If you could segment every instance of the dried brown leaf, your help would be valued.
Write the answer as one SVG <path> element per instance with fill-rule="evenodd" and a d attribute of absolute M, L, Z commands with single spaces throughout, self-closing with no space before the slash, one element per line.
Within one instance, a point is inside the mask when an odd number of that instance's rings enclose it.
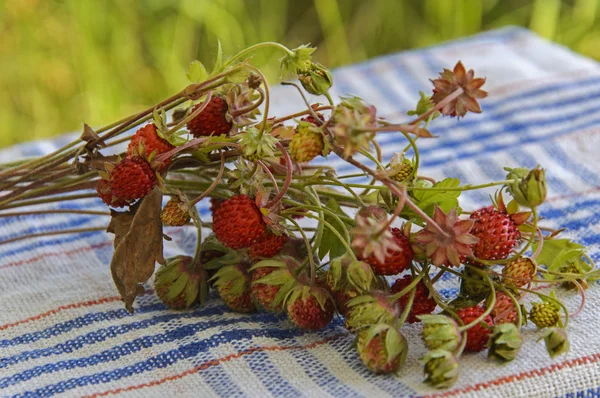
<path fill-rule="evenodd" d="M 164 264 L 162 223 L 160 217 L 162 198 L 161 190 L 155 189 L 152 193 L 141 200 L 140 204 L 128 212 L 113 214 L 113 218 L 110 223 L 107 231 L 115 234 L 115 251 L 111 263 L 111 271 L 114 282 L 125 304 L 126 309 L 133 314 L 133 303 L 136 297 L 144 293 L 143 285 L 154 274 L 155 262 Z"/>
<path fill-rule="evenodd" d="M 89 144 L 85 146 L 89 149 L 92 149 L 91 143 L 92 143 L 96 142 L 98 146 L 105 147 L 106 145 L 104 142 L 100 140 L 100 136 L 87 124 L 84 124 L 84 128 L 81 137 L 82 140 L 87 142 Z"/>

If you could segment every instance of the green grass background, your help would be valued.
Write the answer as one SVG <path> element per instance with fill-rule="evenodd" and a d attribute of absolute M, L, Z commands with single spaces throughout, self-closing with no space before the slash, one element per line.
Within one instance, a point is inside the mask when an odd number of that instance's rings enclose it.
<path fill-rule="evenodd" d="M 600 59 L 600 0 L 273 0 L 0 0 L 0 146 L 81 129 L 83 121 L 95 126 L 109 123 L 142 109 L 179 90 L 186 84 L 185 71 L 189 61 L 197 59 L 210 66 L 216 54 L 216 42 L 219 38 L 227 55 L 254 43 L 275 40 L 292 47 L 306 42 L 318 46 L 317 60 L 331 67 L 357 62 L 379 55 L 432 44 L 507 25 L 525 26 L 545 37 L 564 44 L 585 55 Z M 268 50 L 259 52 L 254 61 L 266 66 L 267 75 L 274 79 L 278 74 L 277 60 L 281 54 Z"/>

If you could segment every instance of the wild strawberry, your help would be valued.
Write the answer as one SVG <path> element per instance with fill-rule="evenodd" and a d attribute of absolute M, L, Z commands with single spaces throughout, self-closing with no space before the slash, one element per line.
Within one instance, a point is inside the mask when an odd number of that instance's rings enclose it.
<path fill-rule="evenodd" d="M 390 169 L 390 178 L 398 182 L 404 182 L 413 172 L 413 167 L 410 163 L 406 162 L 407 163 L 401 163 L 394 166 Z"/>
<path fill-rule="evenodd" d="M 498 325 L 506 323 L 510 323 L 517 324 L 518 316 L 517 308 L 515 304 L 511 298 L 507 294 L 503 292 L 498 292 L 496 295 L 496 301 L 490 315 L 492 316 L 495 325 Z"/>
<path fill-rule="evenodd" d="M 118 208 L 128 206 L 130 202 L 120 199 L 114 196 L 111 189 L 109 181 L 104 179 L 100 179 L 97 184 L 96 189 L 98 195 L 104 203 L 111 207 Z"/>
<path fill-rule="evenodd" d="M 505 283 L 513 286 L 520 287 L 527 285 L 532 280 L 537 268 L 536 264 L 528 257 L 520 257 L 504 266 L 502 273 L 503 279 Z"/>
<path fill-rule="evenodd" d="M 252 283 L 251 288 L 252 296 L 257 306 L 271 312 L 281 312 L 283 309 L 283 303 L 285 298 L 292 288 L 296 286 L 298 282 L 293 272 L 299 267 L 299 263 L 290 257 L 282 256 L 275 260 L 260 261 L 250 268 L 252 279 Z"/>
<path fill-rule="evenodd" d="M 273 256 L 280 252 L 286 242 L 287 242 L 288 236 L 284 234 L 280 235 L 272 234 L 274 233 L 267 232 L 254 243 L 250 248 L 250 255 L 253 259 L 274 257 Z"/>
<path fill-rule="evenodd" d="M 419 322 L 418 315 L 431 314 L 437 306 L 436 302 L 425 285 L 420 280 L 415 287 L 415 295 L 409 315 L 406 322 L 412 323 Z M 408 286 L 412 281 L 412 276 L 407 275 L 402 278 L 397 279 L 391 287 L 391 292 L 394 294 L 398 293 Z M 401 309 L 405 308 L 412 292 L 408 292 L 408 293 L 399 298 L 397 301 Z"/>
<path fill-rule="evenodd" d="M 392 252 L 388 252 L 384 263 L 380 262 L 374 255 L 370 255 L 370 256 L 361 260 L 369 264 L 377 275 L 395 275 L 409 268 L 413 258 L 413 254 L 408 237 L 403 234 L 402 230 L 395 228 L 391 228 L 390 230 L 393 236 L 393 240 L 400 249 Z"/>
<path fill-rule="evenodd" d="M 228 105 L 223 97 L 213 96 L 202 112 L 188 122 L 187 127 L 191 134 L 198 138 L 198 137 L 215 135 L 216 136 L 229 133 L 232 127 L 232 123 L 227 119 Z M 197 104 L 192 110 L 192 112 L 199 108 L 203 104 Z"/>
<path fill-rule="evenodd" d="M 293 160 L 301 163 L 310 161 L 323 152 L 324 144 L 323 135 L 313 127 L 310 127 L 299 125 L 289 145 L 290 154 Z"/>
<path fill-rule="evenodd" d="M 324 328 L 332 320 L 334 313 L 334 303 L 329 293 L 324 288 L 314 285 L 300 283 L 291 291 L 286 303 L 286 308 L 289 318 L 298 328 L 308 330 L 318 330 Z"/>
<path fill-rule="evenodd" d="M 406 359 L 408 351 L 408 344 L 406 339 L 398 330 L 391 326 L 386 324 L 378 324 L 359 331 L 357 339 L 357 349 L 360 358 L 363 363 L 368 369 L 377 374 L 383 374 L 396 373 L 402 366 Z"/>
<path fill-rule="evenodd" d="M 180 198 L 174 195 L 167 203 L 164 207 L 161 212 L 161 218 L 163 225 L 168 226 L 182 226 L 186 224 L 190 221 L 190 215 L 186 204 L 182 202 Z"/>
<path fill-rule="evenodd" d="M 347 302 L 348 309 L 345 326 L 351 331 L 357 330 L 363 327 L 373 325 L 379 323 L 391 323 L 400 315 L 400 309 L 397 302 L 390 302 L 391 295 L 382 291 L 373 291 L 357 297 Z"/>
<path fill-rule="evenodd" d="M 157 134 L 157 129 L 155 124 L 149 124 L 139 128 L 132 138 L 129 144 L 127 153 L 129 158 L 140 154 L 142 147 L 146 156 L 155 155 L 160 155 L 176 148 Z M 169 159 L 164 162 L 164 166 L 167 166 L 172 161 Z"/>
<path fill-rule="evenodd" d="M 470 218 L 475 220 L 471 233 L 477 237 L 479 241 L 473 245 L 473 253 L 476 258 L 486 260 L 499 260 L 507 258 L 522 236 L 518 228 L 518 224 L 512 220 L 509 214 L 503 211 L 497 210 L 492 206 L 478 210 L 472 213 Z"/>
<path fill-rule="evenodd" d="M 535 302 L 537 303 L 532 303 L 532 308 L 529 314 L 529 318 L 538 328 L 543 329 L 541 328 L 556 326 L 560 319 L 559 311 L 555 306 L 550 303 L 539 303 Z"/>
<path fill-rule="evenodd" d="M 226 246 L 235 250 L 249 247 L 255 243 L 259 238 L 265 234 L 266 226 L 259 209 L 251 199 L 245 195 L 241 194 L 232 197 L 222 203 L 220 207 L 216 210 L 213 219 L 213 231 L 218 240 Z"/>
<path fill-rule="evenodd" d="M 214 284 L 220 297 L 231 310 L 242 313 L 250 313 L 256 310 L 252 300 L 250 285 L 250 277 L 243 264 L 222 266 L 210 280 L 214 280 Z"/>
<path fill-rule="evenodd" d="M 560 286 L 568 290 L 572 290 L 578 288 L 578 285 L 585 290 L 589 287 L 588 282 L 583 278 L 579 278 L 574 280 L 569 278 L 560 284 Z M 568 274 L 583 275 L 584 272 L 581 266 L 576 262 L 570 262 L 559 268 L 559 272 L 563 274 Z"/>
<path fill-rule="evenodd" d="M 202 304 L 208 292 L 207 281 L 207 273 L 202 269 L 193 269 L 192 264 L 193 258 L 186 256 L 178 256 L 167 260 L 167 263 L 159 268 L 155 275 L 155 280 L 154 284 L 156 293 L 162 302 L 170 308 L 179 310 L 188 308 L 199 299 Z"/>
<path fill-rule="evenodd" d="M 334 259 L 331 263 L 325 277 L 325 283 L 332 295 L 336 304 L 338 310 L 343 316 L 348 312 L 347 303 L 349 300 L 375 288 L 377 283 L 376 278 L 370 266 L 364 262 L 355 260 L 347 255 Z"/>
<path fill-rule="evenodd" d="M 126 158 L 121 161 L 114 167 L 110 173 L 110 187 L 114 196 L 123 201 L 133 201 L 142 198 L 150 193 L 156 184 L 157 178 L 149 163 L 140 157 L 133 157 L 131 158 Z"/>
<path fill-rule="evenodd" d="M 488 342 L 493 322 L 491 316 L 488 315 L 479 323 L 467 330 L 467 340 L 465 348 L 466 351 L 475 352 L 482 351 L 486 346 Z M 456 312 L 461 319 L 464 325 L 466 325 L 472 322 L 481 316 L 486 311 L 480 306 L 476 306 L 474 307 L 468 307 L 460 309 Z M 482 325 L 482 323 L 487 324 L 487 327 Z"/>

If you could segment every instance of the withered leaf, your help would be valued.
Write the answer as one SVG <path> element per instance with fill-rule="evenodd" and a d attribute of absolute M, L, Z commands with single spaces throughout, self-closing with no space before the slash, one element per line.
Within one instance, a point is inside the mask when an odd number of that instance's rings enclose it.
<path fill-rule="evenodd" d="M 159 189 L 155 189 L 153 192 L 140 201 L 139 205 L 134 207 L 128 212 L 114 214 L 107 231 L 115 233 L 115 251 L 111 263 L 111 271 L 114 282 L 125 304 L 126 309 L 133 314 L 133 303 L 136 297 L 144 293 L 143 285 L 153 274 L 156 261 L 164 265 L 162 223 L 160 218 L 162 195 Z"/>
<path fill-rule="evenodd" d="M 88 124 L 84 124 L 84 128 L 81 137 L 82 140 L 87 142 L 89 144 L 85 146 L 89 149 L 92 149 L 91 143 L 95 142 L 102 147 L 105 147 L 106 145 L 102 140 L 101 142 L 100 137 Z"/>

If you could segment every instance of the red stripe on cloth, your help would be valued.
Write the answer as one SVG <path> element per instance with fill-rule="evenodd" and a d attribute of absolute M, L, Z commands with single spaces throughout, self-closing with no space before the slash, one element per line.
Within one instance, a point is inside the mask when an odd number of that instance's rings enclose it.
<path fill-rule="evenodd" d="M 483 390 L 489 388 L 527 379 L 538 377 L 556 372 L 567 367 L 570 368 L 583 365 L 596 363 L 600 361 L 600 353 L 591 355 L 569 360 L 546 367 L 523 372 L 516 374 L 502 377 L 483 383 L 479 383 L 469 386 L 438 394 L 423 396 L 420 398 L 438 398 L 454 396 L 470 392 Z"/>
<path fill-rule="evenodd" d="M 66 310 L 87 307 L 109 303 L 122 300 L 120 296 L 110 296 L 88 301 L 63 305 L 40 314 L 27 318 L 11 323 L 0 325 L 0 331 L 13 327 L 45 318 L 49 316 Z M 149 289 L 144 293 L 145 295 L 154 293 L 154 289 Z"/>
<path fill-rule="evenodd" d="M 113 241 L 107 241 L 89 246 L 79 248 L 68 251 L 45 253 L 35 257 L 29 259 L 21 260 L 16 262 L 5 264 L 0 266 L 0 270 L 1 269 L 20 266 L 22 265 L 34 263 L 48 257 L 57 257 L 65 255 L 69 256 L 89 251 L 91 251 L 107 246 L 112 245 Z"/>
<path fill-rule="evenodd" d="M 254 347 L 246 350 L 235 353 L 216 359 L 208 361 L 200 365 L 178 374 L 173 375 L 147 382 L 97 393 L 83 397 L 86 398 L 93 398 L 102 396 L 113 395 L 129 391 L 152 387 L 160 385 L 170 381 L 177 380 L 190 375 L 209 368 L 256 352 L 275 351 L 281 351 L 297 349 L 310 349 L 327 343 L 340 337 L 347 335 L 347 333 L 341 333 L 322 340 L 305 345 L 285 346 Z"/>
<path fill-rule="evenodd" d="M 60 312 L 66 310 L 84 307 L 88 307 L 112 302 L 120 300 L 122 298 L 119 296 L 113 296 L 111 297 L 105 297 L 99 299 L 65 305 L 60 306 L 56 308 L 40 314 L 21 320 L 3 325 L 0 326 L 0 331 L 16 326 L 38 320 Z"/>
<path fill-rule="evenodd" d="M 70 256 L 81 253 L 95 250 L 103 247 L 108 246 L 113 244 L 113 240 L 110 240 L 96 244 L 67 251 L 45 253 L 29 259 L 26 259 L 11 263 L 0 265 L 0 269 L 10 268 L 33 263 L 49 257 Z M 168 235 L 178 235 L 182 233 L 182 229 L 178 229 L 173 231 Z"/>
<path fill-rule="evenodd" d="M 595 187 L 588 190 L 583 191 L 571 194 L 551 197 L 546 200 L 547 203 L 549 203 L 561 200 L 569 199 L 578 198 L 600 192 L 600 187 Z"/>

